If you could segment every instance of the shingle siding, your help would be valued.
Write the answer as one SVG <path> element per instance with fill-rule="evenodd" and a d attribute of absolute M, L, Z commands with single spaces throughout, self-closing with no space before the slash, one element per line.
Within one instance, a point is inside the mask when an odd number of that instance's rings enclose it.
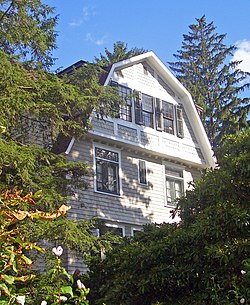
<path fill-rule="evenodd" d="M 128 109 L 131 122 L 116 118 L 92 119 L 92 128 L 82 140 L 75 141 L 68 155 L 68 160 L 86 162 L 93 170 L 93 175 L 87 178 L 89 185 L 87 190 L 76 190 L 69 200 L 71 207 L 68 216 L 72 219 L 79 220 L 83 219 L 100 218 L 108 225 L 121 227 L 125 236 L 131 236 L 133 228 L 139 231 L 145 223 L 153 223 L 172 222 L 171 212 L 174 204 L 174 197 L 178 197 L 179 192 L 184 185 L 184 191 L 188 189 L 190 182 L 199 179 L 201 169 L 213 163 L 206 140 L 207 139 L 189 94 L 167 69 L 151 52 L 143 55 L 116 64 L 110 67 L 105 84 L 107 85 L 110 80 L 117 82 L 120 86 L 130 88 L 132 92 L 137 92 L 132 98 L 132 106 Z M 119 172 L 121 189 L 119 195 L 103 193 L 95 191 L 95 168 L 94 152 L 96 146 L 108 150 L 118 152 L 119 156 Z M 116 193 L 117 180 L 116 172 L 109 174 L 109 169 L 118 167 L 109 163 L 103 176 L 109 192 Z M 87 266 L 81 265 L 81 258 L 68 252 L 68 259 L 69 271 L 79 267 L 85 270 Z M 152 109 L 142 109 L 146 102 L 141 100 L 141 93 L 152 97 Z M 162 101 L 172 104 L 172 109 L 179 109 L 177 118 L 177 112 L 165 114 L 162 105 Z M 139 184 L 139 160 L 144 160 L 141 175 L 145 177 L 145 163 L 147 184 Z M 135 120 L 135 110 L 150 121 L 150 125 L 142 119 L 138 121 Z M 167 176 L 171 169 L 174 175 L 180 171 L 180 176 L 175 177 Z M 113 190 L 108 178 L 110 174 L 113 180 Z M 99 190 L 106 185 L 99 181 Z M 103 168 L 98 158 L 99 170 Z M 164 172 L 167 165 L 167 173 Z M 168 193 L 166 189 L 166 183 L 168 187 Z M 151 126 L 147 127 L 139 124 Z M 159 105 L 157 109 L 157 100 Z M 183 120 L 181 113 L 182 108 Z"/>
<path fill-rule="evenodd" d="M 116 221 L 129 224 L 142 225 L 149 222 L 159 222 L 168 221 L 171 208 L 165 207 L 165 181 L 163 160 L 160 158 L 139 153 L 135 150 L 123 148 L 120 152 L 122 176 L 121 182 L 122 192 L 120 196 L 106 194 L 94 191 L 94 176 L 88 178 L 89 186 L 88 190 L 78 190 L 77 193 L 70 198 L 69 203 L 72 207 L 68 217 L 75 219 L 88 219 L 94 217 L 98 217 L 112 221 Z M 69 160 L 76 161 L 85 161 L 92 167 L 94 162 L 93 147 L 93 141 L 85 139 L 74 144 L 69 156 Z M 147 176 L 147 185 L 140 184 L 138 180 L 138 168 L 139 160 L 146 160 Z M 199 176 L 199 171 L 192 169 L 193 170 L 185 169 L 184 180 L 186 184 Z M 103 146 L 101 143 L 95 142 L 96 146 Z M 108 148 L 112 151 L 112 145 Z"/>

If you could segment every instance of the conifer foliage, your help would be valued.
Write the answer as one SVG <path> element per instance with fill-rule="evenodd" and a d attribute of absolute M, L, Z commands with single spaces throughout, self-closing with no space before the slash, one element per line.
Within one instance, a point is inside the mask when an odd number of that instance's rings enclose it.
<path fill-rule="evenodd" d="M 247 125 L 247 115 L 249 111 L 249 98 L 241 98 L 240 95 L 245 89 L 249 88 L 250 84 L 246 82 L 246 77 L 250 74 L 240 70 L 238 67 L 240 63 L 239 61 L 232 61 L 230 57 L 237 48 L 234 46 L 226 46 L 223 42 L 227 34 L 218 34 L 213 22 L 208 23 L 204 15 L 200 19 L 196 19 L 197 23 L 189 26 L 190 31 L 183 36 L 182 48 L 174 55 L 176 62 L 169 62 L 170 68 L 181 82 L 191 94 L 195 103 L 204 109 L 202 120 L 211 143 L 214 148 L 219 145 L 225 134 L 233 134 L 240 130 L 245 129 Z"/>
<path fill-rule="evenodd" d="M 131 49 L 128 49 L 128 45 L 121 41 L 118 41 L 114 43 L 113 48 L 113 52 L 109 51 L 106 47 L 105 50 L 105 55 L 101 54 L 100 53 L 100 58 L 96 57 L 95 58 L 96 63 L 101 66 L 105 67 L 115 63 L 129 58 L 138 55 L 148 52 L 142 48 L 137 48 L 135 47 Z"/>

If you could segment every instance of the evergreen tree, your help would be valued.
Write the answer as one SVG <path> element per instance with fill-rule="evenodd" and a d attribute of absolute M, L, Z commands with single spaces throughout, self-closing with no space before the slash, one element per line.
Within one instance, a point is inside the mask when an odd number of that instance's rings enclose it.
<path fill-rule="evenodd" d="M 91 65 L 84 65 L 80 70 L 73 70 L 71 75 L 60 77 L 46 71 L 53 60 L 50 53 L 54 48 L 56 35 L 54 29 L 56 22 L 56 17 L 47 15 L 53 13 L 53 9 L 37 0 L 0 1 L 0 18 L 1 23 L 0 40 L 0 192 L 10 189 L 22 190 L 24 194 L 41 192 L 42 196 L 37 201 L 37 208 L 46 211 L 54 210 L 66 201 L 73 188 L 78 187 L 83 189 L 87 186 L 85 177 L 89 174 L 88 166 L 83 162 L 67 162 L 65 155 L 55 154 L 55 144 L 59 142 L 62 137 L 81 137 L 90 127 L 90 117 L 95 109 L 95 113 L 101 117 L 113 114 L 115 107 L 120 103 L 120 98 L 115 88 L 105 87 L 99 84 L 99 77 L 100 71 Z M 86 245 L 94 248 L 91 232 L 92 224 L 74 223 L 64 218 L 60 224 L 56 221 L 50 224 L 27 228 L 27 234 L 31 234 L 33 238 L 42 238 L 49 237 L 53 240 L 61 241 L 65 246 L 82 251 L 86 250 Z M 79 239 L 86 242 L 79 243 Z M 30 26 L 28 31 L 26 25 Z"/>
<path fill-rule="evenodd" d="M 135 47 L 129 50 L 127 44 L 123 43 L 125 42 L 118 41 L 114 43 L 113 48 L 113 52 L 109 51 L 106 47 L 105 50 L 105 55 L 101 54 L 100 53 L 100 58 L 95 57 L 95 60 L 98 65 L 105 67 L 115 63 L 129 58 L 138 55 L 148 52 L 142 48 L 137 48 Z"/>
<path fill-rule="evenodd" d="M 223 42 L 226 36 L 225 34 L 217 34 L 213 22 L 208 24 L 204 15 L 200 19 L 196 19 L 197 23 L 189 26 L 190 30 L 188 34 L 183 35 L 184 40 L 182 43 L 182 47 L 174 56 L 177 62 L 170 62 L 170 68 L 181 82 L 191 94 L 195 103 L 203 108 L 204 111 L 202 119 L 205 128 L 211 143 L 214 148 L 219 145 L 225 134 L 232 134 L 247 127 L 247 117 L 249 110 L 249 98 L 241 98 L 240 93 L 250 86 L 249 83 L 243 82 L 249 74 L 238 69 L 239 61 L 230 61 L 230 57 L 236 49 L 235 45 L 227 47 Z"/>
<path fill-rule="evenodd" d="M 57 16 L 54 15 L 54 8 L 47 5 L 38 0 L 0 0 L 0 49 L 10 55 L 18 55 L 21 60 L 31 60 L 33 65 L 35 64 L 41 66 L 49 66 L 53 64 L 53 58 L 51 57 L 51 53 L 56 46 L 56 38 L 57 34 L 55 31 L 55 26 L 57 23 Z"/>

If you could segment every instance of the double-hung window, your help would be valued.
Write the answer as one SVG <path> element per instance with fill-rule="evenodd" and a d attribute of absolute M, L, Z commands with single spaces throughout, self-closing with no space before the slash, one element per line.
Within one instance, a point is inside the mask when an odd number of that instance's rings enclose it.
<path fill-rule="evenodd" d="M 182 137 L 183 137 L 183 121 L 181 109 L 179 106 L 175 106 L 171 103 L 156 98 L 155 105 L 155 114 L 156 128 L 157 130 L 161 130 L 167 133 L 173 134 L 177 134 L 177 136 Z M 176 126 L 175 124 L 176 121 Z"/>
<path fill-rule="evenodd" d="M 105 193 L 115 194 L 118 195 L 120 194 L 119 177 L 119 156 L 118 152 L 116 152 L 109 150 L 97 147 L 95 149 L 95 154 L 96 176 L 96 190 Z"/>
<path fill-rule="evenodd" d="M 142 94 L 142 115 L 143 125 L 149 127 L 153 128 L 154 127 L 153 114 L 153 97 L 145 94 Z"/>
<path fill-rule="evenodd" d="M 132 121 L 132 90 L 129 88 L 125 86 L 123 86 L 114 81 L 111 81 L 110 84 L 112 87 L 116 87 L 118 88 L 120 97 L 123 99 L 123 104 L 121 104 L 119 108 L 119 113 L 115 116 L 118 118 L 120 118 L 127 121 Z"/>
<path fill-rule="evenodd" d="M 173 104 L 170 103 L 165 101 L 162 101 L 162 105 L 163 123 L 163 131 L 168 132 L 166 133 L 174 134 L 174 108 Z"/>
<path fill-rule="evenodd" d="M 119 94 L 122 98 L 124 102 L 124 104 L 120 105 L 120 107 L 119 118 L 131 122 L 132 120 L 132 91 L 130 88 L 123 86 L 119 85 Z"/>
<path fill-rule="evenodd" d="M 135 93 L 135 121 L 137 124 L 144 125 L 144 126 L 154 128 L 154 114 L 153 101 L 153 97 L 142 93 L 137 91 Z"/>
<path fill-rule="evenodd" d="M 166 194 L 166 205 L 169 206 L 176 206 L 176 199 L 180 198 L 183 195 L 184 191 L 183 171 L 182 170 L 178 170 L 172 169 L 166 166 L 165 167 Z"/>

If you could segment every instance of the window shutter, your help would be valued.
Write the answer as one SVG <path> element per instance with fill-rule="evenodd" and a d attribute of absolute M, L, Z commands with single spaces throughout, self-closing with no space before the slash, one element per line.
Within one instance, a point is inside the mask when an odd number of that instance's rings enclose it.
<path fill-rule="evenodd" d="M 135 105 L 135 123 L 138 124 L 142 125 L 143 124 L 142 107 L 142 96 L 141 92 L 137 91 L 134 91 L 135 97 L 134 95 Z"/>
<path fill-rule="evenodd" d="M 176 108 L 176 118 L 177 132 L 177 136 L 181 138 L 185 137 L 184 136 L 183 120 L 182 107 L 179 105 L 177 105 Z"/>
<path fill-rule="evenodd" d="M 163 130 L 163 122 L 162 105 L 162 101 L 160 99 L 156 98 L 155 103 L 155 113 L 156 129 L 159 130 Z"/>

